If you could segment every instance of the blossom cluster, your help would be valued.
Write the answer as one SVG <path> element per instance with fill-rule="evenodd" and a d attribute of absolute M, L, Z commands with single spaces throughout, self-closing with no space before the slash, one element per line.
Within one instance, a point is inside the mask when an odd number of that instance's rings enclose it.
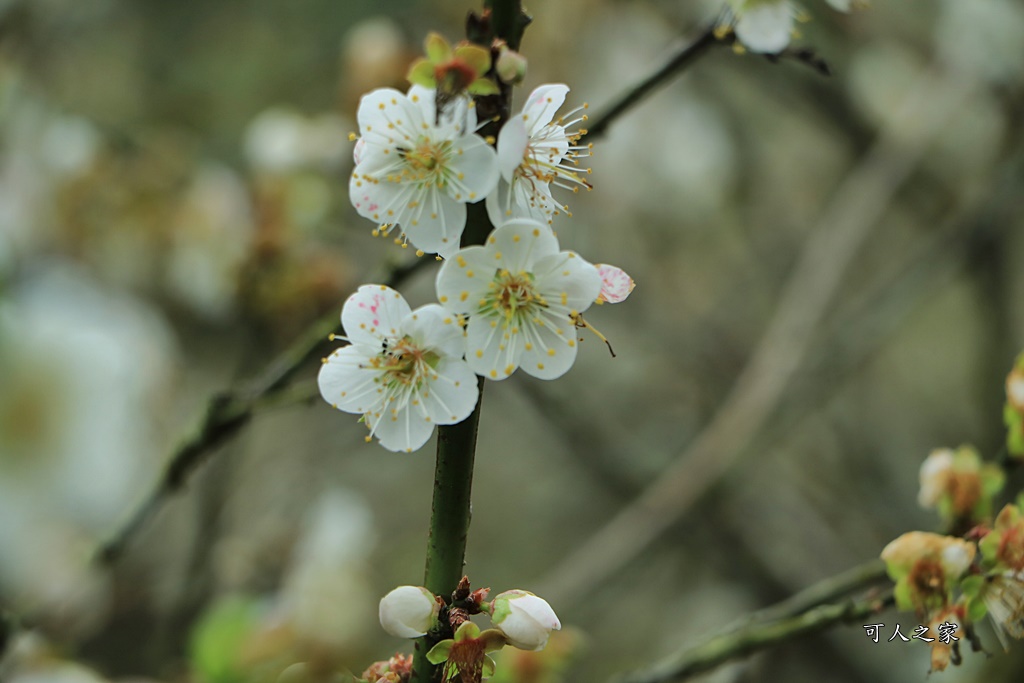
<path fill-rule="evenodd" d="M 337 409 L 360 415 L 372 438 L 391 451 L 414 451 L 428 441 L 434 426 L 459 423 L 471 414 L 479 398 L 478 377 L 502 381 L 519 369 L 539 379 L 556 379 L 571 369 L 578 351 L 577 329 L 592 328 L 581 316 L 592 304 L 622 302 L 633 288 L 633 280 L 618 267 L 590 263 L 572 251 L 562 250 L 551 226 L 556 216 L 571 215 L 567 206 L 554 198 L 554 190 L 591 188 L 579 160 L 590 155 L 590 146 L 578 144 L 586 131 L 574 127 L 586 121 L 585 106 L 558 117 L 570 88 L 562 84 L 542 85 L 530 93 L 522 110 L 503 123 L 496 137 L 481 137 L 472 93 L 492 93 L 481 80 L 490 68 L 489 53 L 463 45 L 452 50 L 438 35 L 427 39 L 427 57 L 412 66 L 408 93 L 386 88 L 371 91 L 360 100 L 353 170 L 349 184 L 350 199 L 358 214 L 376 222 L 375 233 L 387 235 L 398 229 L 397 241 L 444 260 L 436 279 L 437 303 L 412 310 L 400 293 L 384 285 L 363 285 L 344 303 L 341 318 L 347 344 L 325 358 L 318 378 L 322 397 Z M 461 246 L 469 204 L 484 201 L 493 230 L 483 245 Z"/>
<path fill-rule="evenodd" d="M 489 588 L 468 592 L 468 579 L 464 579 L 449 603 L 424 588 L 416 586 L 399 586 L 380 600 L 379 616 L 382 627 L 390 634 L 402 638 L 416 638 L 431 633 L 451 636 L 439 640 L 426 655 L 433 664 L 448 663 L 462 675 L 465 682 L 494 674 L 494 663 L 487 655 L 509 645 L 522 650 L 537 651 L 544 648 L 552 631 L 561 629 L 559 619 L 547 601 L 527 591 L 516 589 L 502 592 L 490 601 L 486 600 Z M 475 614 L 487 614 L 494 628 L 482 631 L 468 618 Z"/>

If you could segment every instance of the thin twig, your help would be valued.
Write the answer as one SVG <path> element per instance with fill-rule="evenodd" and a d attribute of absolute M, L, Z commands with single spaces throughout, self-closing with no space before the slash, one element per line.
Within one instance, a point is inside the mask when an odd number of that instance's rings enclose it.
<path fill-rule="evenodd" d="M 563 561 L 544 582 L 544 595 L 556 595 L 570 603 L 625 565 L 686 512 L 733 465 L 777 407 L 788 384 L 803 362 L 815 329 L 823 318 L 849 264 L 903 182 L 909 177 L 935 135 L 968 94 L 967 86 L 957 87 L 934 74 L 924 78 L 907 96 L 896 120 L 839 187 L 809 237 L 796 266 L 783 291 L 777 311 L 748 362 L 710 423 L 647 490 Z M 917 121 L 915 129 L 907 130 L 906 121 Z"/>
<path fill-rule="evenodd" d="M 714 24 L 704 29 L 697 38 L 680 50 L 661 66 L 634 86 L 625 91 L 597 114 L 590 119 L 586 135 L 582 138 L 591 141 L 604 135 L 612 123 L 629 110 L 638 104 L 650 93 L 699 59 L 717 42 Z"/>
<path fill-rule="evenodd" d="M 185 438 L 172 453 L 161 476 L 145 499 L 122 526 L 98 549 L 95 559 L 102 564 L 112 564 L 122 555 L 128 543 L 144 527 L 167 500 L 183 488 L 188 478 L 216 448 L 238 434 L 261 407 L 278 403 L 276 394 L 284 389 L 297 370 L 317 355 L 328 335 L 339 328 L 338 313 L 332 312 L 313 322 L 303 334 L 275 359 L 247 386 L 239 390 L 218 393 L 209 399 L 202 418 L 190 436 Z M 396 288 L 433 259 L 420 258 L 391 269 L 384 283 Z M 308 387 L 299 389 L 295 400 L 302 400 L 310 393 Z"/>
<path fill-rule="evenodd" d="M 618 679 L 618 683 L 667 683 L 685 680 L 697 674 L 711 670 L 724 663 L 841 623 L 856 623 L 894 604 L 893 593 L 889 591 L 881 595 L 857 601 L 817 605 L 796 614 L 767 619 L 753 619 L 745 626 L 727 629 L 713 636 L 702 644 L 667 659 L 646 670 L 632 673 Z"/>
<path fill-rule="evenodd" d="M 625 91 L 590 119 L 586 134 L 581 138 L 591 142 L 606 134 L 612 123 L 643 100 L 648 95 L 693 64 L 716 45 L 730 47 L 736 45 L 735 34 L 731 33 L 719 37 L 716 22 L 705 27 L 694 40 L 687 44 L 649 75 Z M 831 69 L 828 64 L 812 47 L 790 47 L 780 52 L 759 55 L 775 64 L 784 61 L 795 61 L 808 66 L 823 76 L 831 76 Z"/>

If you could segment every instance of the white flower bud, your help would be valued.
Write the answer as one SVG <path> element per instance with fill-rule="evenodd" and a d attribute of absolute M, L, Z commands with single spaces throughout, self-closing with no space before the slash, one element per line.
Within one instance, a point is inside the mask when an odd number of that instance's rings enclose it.
<path fill-rule="evenodd" d="M 425 635 L 436 622 L 440 607 L 433 594 L 425 588 L 414 586 L 400 586 L 390 592 L 380 600 L 379 617 L 382 626 L 389 634 L 404 638 L 414 638 Z"/>
<path fill-rule="evenodd" d="M 520 649 L 533 651 L 540 650 L 546 645 L 551 631 L 560 629 L 560 622 L 549 604 L 543 599 L 523 590 L 510 590 L 499 594 L 492 603 L 492 622 L 507 638 L 510 644 Z"/>

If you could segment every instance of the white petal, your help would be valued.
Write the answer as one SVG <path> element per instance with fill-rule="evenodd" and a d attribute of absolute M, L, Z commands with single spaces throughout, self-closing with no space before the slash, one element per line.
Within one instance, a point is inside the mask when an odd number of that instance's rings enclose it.
<path fill-rule="evenodd" d="M 555 312 L 540 317 L 544 324 L 524 325 L 525 345 L 520 364 L 524 372 L 539 379 L 549 380 L 562 376 L 572 367 L 577 355 L 578 345 L 575 327 L 566 313 L 561 315 Z"/>
<path fill-rule="evenodd" d="M 458 177 L 450 179 L 446 186 L 449 195 L 458 201 L 474 203 L 483 199 L 495 189 L 499 176 L 496 151 L 478 135 L 468 135 L 457 139 L 453 144 L 454 154 L 451 159 L 451 169 Z"/>
<path fill-rule="evenodd" d="M 400 407 L 384 410 L 367 418 L 368 424 L 383 447 L 394 452 L 409 452 L 417 450 L 424 445 L 430 437 L 434 427 L 434 423 L 427 420 L 416 406 L 404 405 Z"/>
<path fill-rule="evenodd" d="M 403 321 L 401 327 L 403 333 L 411 337 L 415 342 L 417 347 L 424 350 L 433 350 L 441 355 L 461 358 L 465 351 L 465 340 L 463 332 L 453 314 L 437 304 L 430 304 L 412 311 Z"/>
<path fill-rule="evenodd" d="M 410 311 L 410 307 L 398 292 L 383 285 L 362 285 L 346 302 L 342 310 L 341 321 L 347 337 L 354 342 L 369 345 L 380 344 L 384 337 L 398 337 L 402 320 Z"/>
<path fill-rule="evenodd" d="M 521 116 L 526 125 L 528 132 L 532 135 L 536 130 L 551 122 L 557 111 L 562 105 L 569 90 L 568 86 L 561 84 L 548 84 L 537 87 L 529 96 L 523 109 Z"/>
<path fill-rule="evenodd" d="M 437 298 L 445 308 L 456 313 L 472 313 L 478 309 L 480 300 L 487 295 L 489 286 L 493 281 L 499 263 L 492 248 L 480 246 L 472 246 L 461 250 L 444 262 L 439 270 L 436 283 Z"/>
<path fill-rule="evenodd" d="M 510 182 L 516 169 L 522 164 L 528 141 L 528 136 L 525 124 L 521 117 L 513 117 L 502 127 L 497 139 L 497 146 L 498 164 L 503 180 Z"/>
<path fill-rule="evenodd" d="M 830 6 L 839 11 L 845 12 L 849 12 L 851 8 L 852 4 L 852 0 L 826 0 Z"/>
<path fill-rule="evenodd" d="M 535 180 L 529 181 L 516 177 L 511 185 L 500 178 L 497 188 L 487 198 L 488 216 L 494 226 L 500 226 L 514 218 L 527 218 L 550 225 L 553 215 L 565 209 L 553 199 L 550 193 L 549 184 Z"/>
<path fill-rule="evenodd" d="M 391 88 L 380 88 L 362 96 L 357 113 L 357 119 L 362 137 L 365 138 L 368 146 L 385 144 L 386 140 L 392 139 L 396 144 L 417 134 L 424 120 L 423 110 L 411 102 L 403 93 Z"/>
<path fill-rule="evenodd" d="M 464 360 L 460 358 L 443 358 L 435 369 L 437 374 L 427 379 L 426 390 L 420 399 L 428 415 L 434 423 L 443 425 L 459 423 L 467 418 L 475 407 L 478 399 L 478 388 L 476 376 Z"/>
<path fill-rule="evenodd" d="M 744 12 L 739 18 L 735 27 L 735 34 L 743 44 L 753 52 L 766 53 L 780 52 L 789 44 L 793 28 L 793 12 L 787 0 L 770 4 L 758 5 Z"/>
<path fill-rule="evenodd" d="M 334 351 L 322 365 L 318 377 L 318 384 L 322 397 L 335 408 L 346 412 L 360 414 L 373 410 L 380 402 L 381 398 L 375 378 L 382 373 L 369 367 L 369 354 L 373 350 L 361 345 L 354 344 Z"/>
<path fill-rule="evenodd" d="M 423 204 L 414 208 L 405 208 L 398 212 L 396 222 L 401 224 L 403 230 L 413 245 L 427 253 L 435 253 L 447 258 L 459 249 L 461 237 L 466 224 L 466 207 L 464 203 L 455 200 L 435 187 L 430 187 L 424 198 L 417 200 Z"/>
<path fill-rule="evenodd" d="M 419 109 L 422 120 L 428 123 L 428 125 L 434 125 L 436 120 L 436 90 L 418 85 L 412 85 L 407 92 L 407 96 L 410 102 Z"/>
<path fill-rule="evenodd" d="M 596 267 L 572 252 L 562 252 L 542 259 L 534 265 L 535 285 L 540 294 L 552 304 L 561 306 L 577 312 L 583 312 L 593 304 L 601 290 L 601 279 Z"/>
<path fill-rule="evenodd" d="M 509 332 L 506 321 L 497 315 L 493 316 L 476 315 L 470 318 L 467 328 L 467 350 L 466 361 L 472 371 L 491 380 L 501 380 L 511 375 L 519 367 L 524 345 L 524 336 L 521 332 L 514 335 Z"/>
<path fill-rule="evenodd" d="M 493 231 L 487 240 L 487 246 L 492 250 L 499 265 L 514 273 L 532 270 L 532 266 L 540 259 L 558 253 L 558 242 L 549 226 L 531 219 L 512 219 Z"/>

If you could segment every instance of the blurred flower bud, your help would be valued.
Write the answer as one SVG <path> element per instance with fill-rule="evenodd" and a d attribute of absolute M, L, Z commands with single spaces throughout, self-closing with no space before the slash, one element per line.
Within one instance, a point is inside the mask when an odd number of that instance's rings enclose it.
<path fill-rule="evenodd" d="M 560 629 L 561 625 L 555 613 L 545 600 L 526 591 L 520 590 L 510 590 L 499 594 L 491 604 L 491 617 L 494 624 L 507 638 L 510 644 L 520 649 L 536 651 L 541 649 L 546 645 L 551 631 Z"/>
<path fill-rule="evenodd" d="M 920 470 L 920 490 L 918 500 L 923 508 L 936 508 L 947 525 L 966 528 L 991 520 L 992 500 L 1002 489 L 1005 482 L 1005 474 L 997 465 L 983 462 L 979 453 L 973 447 L 964 445 L 954 451 L 950 449 L 937 449 L 926 458 Z"/>
<path fill-rule="evenodd" d="M 1010 406 L 1019 412 L 1024 413 L 1024 361 L 1019 361 L 1006 378 L 1006 389 L 1007 401 Z"/>
<path fill-rule="evenodd" d="M 433 626 L 437 619 L 440 607 L 436 599 L 426 588 L 414 586 L 401 586 L 389 592 L 380 602 L 379 613 L 380 622 L 385 631 L 394 636 L 405 638 L 414 638 L 425 635 Z"/>
<path fill-rule="evenodd" d="M 523 81 L 525 77 L 527 69 L 527 60 L 523 55 L 511 49 L 506 45 L 502 45 L 497 59 L 495 65 L 496 72 L 501 81 L 508 84 L 517 84 Z"/>

